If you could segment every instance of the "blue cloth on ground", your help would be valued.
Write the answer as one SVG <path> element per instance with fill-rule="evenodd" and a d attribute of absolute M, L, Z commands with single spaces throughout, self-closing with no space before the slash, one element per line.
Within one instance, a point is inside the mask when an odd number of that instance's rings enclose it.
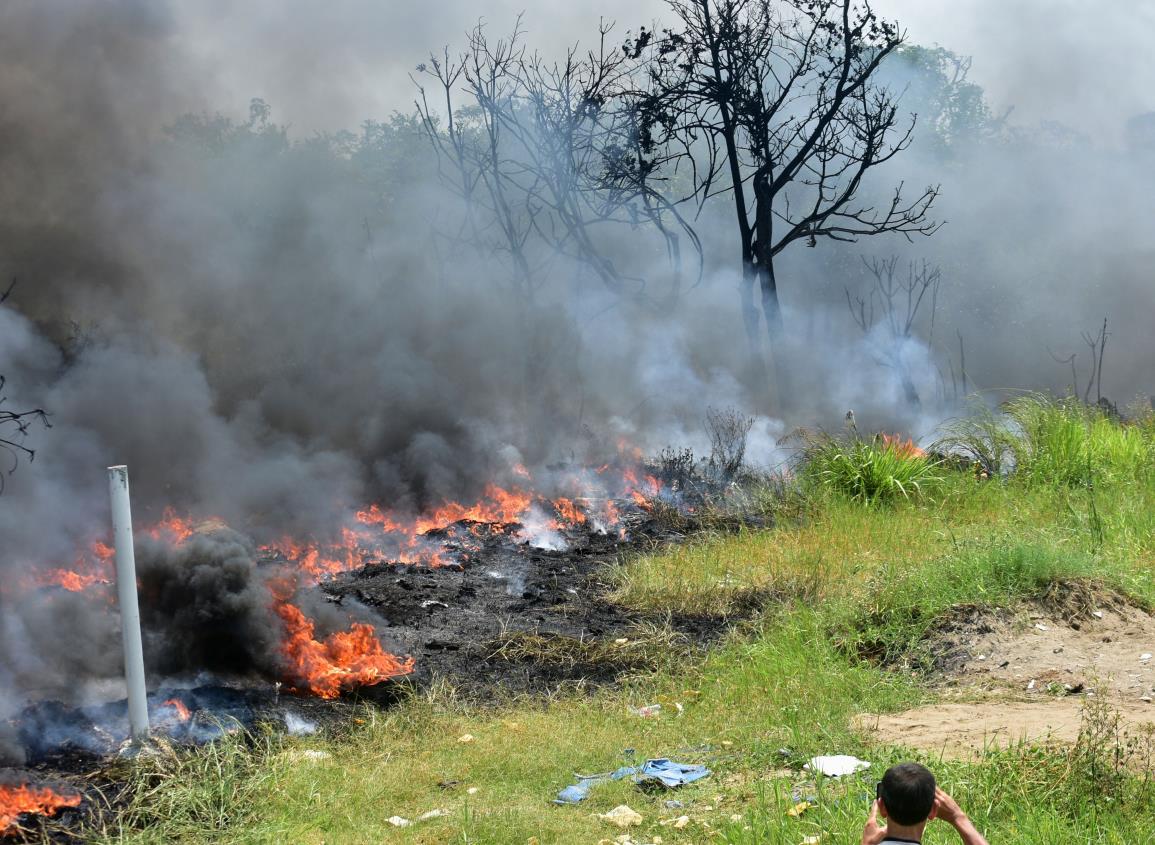
<path fill-rule="evenodd" d="M 619 780 L 632 776 L 635 782 L 656 781 L 668 788 L 672 788 L 696 781 L 711 774 L 710 770 L 702 765 L 694 765 L 680 764 L 664 758 L 647 760 L 640 766 L 629 766 L 620 768 L 614 772 L 594 775 L 577 775 L 578 782 L 562 790 L 553 802 L 560 804 L 574 804 L 585 800 L 588 796 L 590 789 L 600 783 Z"/>

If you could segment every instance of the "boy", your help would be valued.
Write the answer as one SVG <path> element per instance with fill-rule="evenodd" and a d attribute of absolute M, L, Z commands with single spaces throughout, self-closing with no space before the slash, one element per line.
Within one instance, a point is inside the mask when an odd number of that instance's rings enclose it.
<path fill-rule="evenodd" d="M 959 834 L 964 845 L 988 845 L 987 841 L 978 831 L 956 802 L 936 784 L 933 774 L 923 766 L 915 763 L 903 763 L 892 767 L 885 772 L 877 788 L 877 799 L 873 804 L 862 838 L 862 845 L 920 845 L 925 827 L 930 820 L 937 818 L 952 825 Z M 879 825 L 878 818 L 880 814 L 887 822 L 885 828 Z"/>

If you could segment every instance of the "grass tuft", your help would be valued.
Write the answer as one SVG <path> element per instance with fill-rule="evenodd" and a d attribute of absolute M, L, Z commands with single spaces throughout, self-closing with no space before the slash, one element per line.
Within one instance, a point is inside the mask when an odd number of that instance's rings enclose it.
<path fill-rule="evenodd" d="M 821 485 L 864 504 L 887 503 L 921 497 L 927 486 L 942 479 L 935 473 L 939 463 L 911 444 L 882 436 L 866 441 L 857 438 L 844 440 L 823 435 L 812 438 L 803 455 L 803 478 L 812 484 Z"/>

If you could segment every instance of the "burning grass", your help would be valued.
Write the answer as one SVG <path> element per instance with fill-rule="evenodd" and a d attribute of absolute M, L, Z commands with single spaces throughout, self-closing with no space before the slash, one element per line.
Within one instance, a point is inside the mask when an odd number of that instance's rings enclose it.
<path fill-rule="evenodd" d="M 21 818 L 33 815 L 51 817 L 64 808 L 73 808 L 79 806 L 83 796 L 71 790 L 58 790 L 52 787 L 21 780 L 9 783 L 0 781 L 0 838 L 19 835 L 22 831 Z"/>
<path fill-rule="evenodd" d="M 1099 765 L 1088 756 L 1038 745 L 988 753 L 973 762 L 945 762 L 901 747 L 901 737 L 867 738 L 856 729 L 856 714 L 896 712 L 939 697 L 918 651 L 929 629 L 959 607 L 1010 607 L 1032 595 L 1073 615 L 1103 601 L 1100 583 L 1140 604 L 1155 599 L 1155 488 L 1146 474 L 1104 475 L 1093 490 L 1013 475 L 997 484 L 943 464 L 931 495 L 894 496 L 887 507 L 863 507 L 865 499 L 835 485 L 819 484 L 761 509 L 767 529 L 716 530 L 682 543 L 626 554 L 608 570 L 608 591 L 562 574 L 578 557 L 506 543 L 517 526 L 479 533 L 469 523 L 438 530 L 438 540 L 471 543 L 474 555 L 512 554 L 494 578 L 476 567 L 398 571 L 377 564 L 327 584 L 335 600 L 354 594 L 371 606 L 379 597 L 395 618 L 454 621 L 493 614 L 476 607 L 479 584 L 504 595 L 517 619 L 547 618 L 553 626 L 567 613 L 597 615 L 610 601 L 626 612 L 674 619 L 755 617 L 707 649 L 683 626 L 592 632 L 529 624 L 468 643 L 433 643 L 461 659 L 445 666 L 480 664 L 487 673 L 501 666 L 587 677 L 607 669 L 614 684 L 552 687 L 548 696 L 518 695 L 501 674 L 489 700 L 455 688 L 452 674 L 416 677 L 390 709 L 358 708 L 352 720 L 319 736 L 236 738 L 153 767 L 147 760 L 132 765 L 127 809 L 90 838 L 109 842 L 211 841 L 394 842 L 595 842 L 614 834 L 595 815 L 624 802 L 643 814 L 636 841 L 797 842 L 814 835 L 847 842 L 860 833 L 865 804 L 857 799 L 880 769 L 835 785 L 812 783 L 795 763 L 817 753 L 853 753 L 882 766 L 910 756 L 927 760 L 993 839 L 1018 845 L 1055 840 L 1072 826 L 1095 830 L 1101 842 L 1137 840 L 1155 826 L 1155 814 L 1142 776 L 1123 770 L 1111 803 L 1084 778 L 1062 774 Z M 713 778 L 679 792 L 677 811 L 626 783 L 608 784 L 577 810 L 547 803 L 575 772 L 610 771 L 622 763 L 622 749 L 711 765 Z M 660 496 L 624 506 L 635 531 L 667 501 Z M 870 447 L 902 461 L 924 460 L 906 444 L 876 441 Z M 818 795 L 817 807 L 798 818 L 785 815 L 797 790 Z M 532 560 L 532 578 L 506 583 L 518 554 Z M 586 533 L 597 541 L 581 554 L 612 557 L 614 538 Z M 403 829 L 389 824 L 391 815 L 416 820 L 433 809 L 445 810 Z M 700 529 L 709 511 L 677 512 Z M 692 817 L 685 829 L 660 824 L 682 813 Z M 594 511 L 576 497 L 569 502 L 592 522 Z M 452 583 L 461 599 L 457 613 L 444 592 Z M 1053 773 L 1049 783 L 1030 774 L 1034 769 Z"/>
<path fill-rule="evenodd" d="M 802 455 L 802 476 L 811 484 L 824 486 L 865 504 L 888 503 L 903 499 L 920 498 L 930 487 L 944 479 L 938 471 L 939 463 L 911 441 L 882 434 L 869 440 L 836 438 L 826 435 L 809 436 Z"/>
<path fill-rule="evenodd" d="M 595 815 L 626 802 L 645 818 L 634 840 L 800 843 L 808 835 L 849 842 L 859 835 L 872 780 L 887 764 L 913 756 L 929 763 L 993 841 L 1022 845 L 1068 838 L 1072 825 L 1102 841 L 1142 841 L 1155 824 L 1147 781 L 1132 770 L 1110 768 L 1110 796 L 1085 776 L 1110 759 L 1114 745 L 1092 720 L 1081 751 L 1030 745 L 989 752 L 976 761 L 945 761 L 901 747 L 901 738 L 867 739 L 853 726 L 856 713 L 899 711 L 937 695 L 917 678 L 860 659 L 858 647 L 871 638 L 897 654 L 951 608 L 965 603 L 1008 604 L 1040 594 L 1073 612 L 1091 600 L 1083 586 L 1106 582 L 1133 597 L 1154 597 L 1155 532 L 1145 506 L 1152 492 L 1125 487 L 1101 489 L 1098 508 L 1106 529 L 1101 543 L 1093 537 L 1068 490 L 977 481 L 973 473 L 943 471 L 948 477 L 935 498 L 870 509 L 832 491 L 818 491 L 804 511 L 769 530 L 710 535 L 691 543 L 628 558 L 614 571 L 614 598 L 638 607 L 707 611 L 735 607 L 750 590 L 776 591 L 792 598 L 697 659 L 664 662 L 665 634 L 636 646 L 640 665 L 617 685 L 539 699 L 519 697 L 488 705 L 473 703 L 442 680 L 426 695 L 419 690 L 389 710 L 359 709 L 357 722 L 324 737 L 279 739 L 276 748 L 233 763 L 214 759 L 230 750 L 200 750 L 177 777 L 140 780 L 132 811 L 105 833 L 105 841 L 156 842 L 167 840 L 353 842 L 595 842 L 617 834 Z M 548 802 L 576 771 L 604 771 L 621 765 L 622 749 L 710 764 L 714 776 L 673 796 L 643 794 L 627 783 L 607 784 L 579 808 L 558 808 Z M 494 643 L 505 659 L 566 663 L 612 656 L 615 640 L 576 642 L 521 632 Z M 815 784 L 795 766 L 811 754 L 849 752 L 875 762 L 870 772 L 842 783 Z M 798 789 L 818 796 L 817 806 L 798 817 L 786 816 Z M 434 808 L 447 812 L 407 828 L 394 828 L 389 816 L 415 819 Z M 684 813 L 692 819 L 684 829 L 660 824 Z M 656 703 L 664 705 L 652 718 L 639 717 L 637 708 Z M 671 811 L 662 803 L 672 796 L 685 806 Z"/>

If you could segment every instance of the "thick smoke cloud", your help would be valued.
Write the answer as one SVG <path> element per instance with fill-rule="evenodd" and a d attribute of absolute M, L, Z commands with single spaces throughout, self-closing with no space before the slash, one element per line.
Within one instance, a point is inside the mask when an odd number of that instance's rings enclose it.
<path fill-rule="evenodd" d="M 12 407 L 46 407 L 54 427 L 31 433 L 37 460 L 22 464 L 0 499 L 0 578 L 68 564 L 108 525 L 104 466 L 129 464 L 138 522 L 150 522 L 170 506 L 199 518 L 217 516 L 240 532 L 142 552 L 142 579 L 159 612 L 145 619 L 157 670 L 264 668 L 276 636 L 251 546 L 286 534 L 323 536 L 366 501 L 414 511 L 442 499 L 473 496 L 519 461 L 535 467 L 579 459 L 623 436 L 651 451 L 671 443 L 705 450 L 701 421 L 707 406 L 737 405 L 759 415 L 751 451 L 761 463 L 781 459 L 777 440 L 796 424 L 836 426 L 850 407 L 864 426 L 898 426 L 924 435 L 947 409 L 934 400 L 963 335 L 972 386 L 1065 388 L 1070 377 L 1049 355 L 1080 350 L 1079 332 L 1112 319 L 1104 388 L 1117 401 L 1151 390 L 1146 320 L 1152 306 L 1149 194 L 1134 177 L 1150 167 L 1144 153 L 1067 139 L 1041 150 L 1035 137 L 954 149 L 947 161 L 921 140 L 887 175 L 917 185 L 942 181 L 942 232 L 929 240 L 798 251 L 786 256 L 780 273 L 795 359 L 809 362 L 786 402 L 769 409 L 749 391 L 729 227 L 720 214 L 699 221 L 711 257 L 704 277 L 674 308 L 614 301 L 578 268 L 558 262 L 555 282 L 531 307 L 510 297 L 499 262 L 480 261 L 432 236 L 449 203 L 420 140 L 401 127 L 351 156 L 331 155 L 348 138 L 314 138 L 408 106 L 410 67 L 476 22 L 476 4 L 449 4 L 433 17 L 419 4 L 113 1 L 96 6 L 52 0 L 14 0 L 0 13 L 0 279 L 17 278 L 11 300 L 0 308 L 0 362 Z M 77 678 L 109 678 L 118 672 L 119 644 L 114 615 L 92 612 L 84 596 L 45 590 L 29 600 L 0 589 L 0 712 L 29 695 L 87 691 Z M 844 289 L 862 284 L 859 255 L 893 251 L 943 264 L 944 282 L 932 345 L 912 339 L 907 357 L 925 399 L 922 413 L 903 404 L 901 386 L 847 317 Z M 547 51 L 595 28 L 597 7 L 561 4 L 526 16 L 529 41 Z M 1081 88 L 1111 104 L 1110 122 L 1152 107 L 1127 86 L 1109 86 L 1084 63 Z M 1062 94 L 1021 68 L 995 98 L 1059 103 Z M 273 117 L 244 126 L 254 95 L 271 103 Z M 501 2 L 484 11 L 496 27 L 509 25 L 515 7 Z M 248 643 L 254 651 L 225 661 L 221 638 Z M 1082 45 L 1088 28 L 1064 26 L 1057 37 Z M 628 232 L 620 252 L 634 260 L 647 255 Z M 650 2 L 623 26 L 647 22 L 662 10 Z M 911 35 L 927 24 L 912 7 Z"/>

